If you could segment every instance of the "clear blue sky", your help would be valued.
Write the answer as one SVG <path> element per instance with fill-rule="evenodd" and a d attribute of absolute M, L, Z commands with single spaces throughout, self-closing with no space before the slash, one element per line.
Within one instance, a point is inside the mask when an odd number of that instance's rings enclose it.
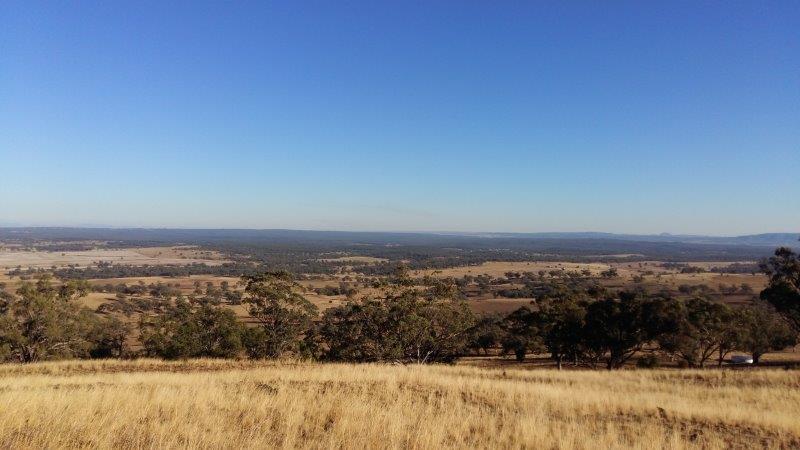
<path fill-rule="evenodd" d="M 282 228 L 361 230 L 586 231 L 736 234 L 800 229 L 800 2 L 568 2 L 311 2 L 29 2 L 3 1 L 0 12 L 0 224 Z"/>

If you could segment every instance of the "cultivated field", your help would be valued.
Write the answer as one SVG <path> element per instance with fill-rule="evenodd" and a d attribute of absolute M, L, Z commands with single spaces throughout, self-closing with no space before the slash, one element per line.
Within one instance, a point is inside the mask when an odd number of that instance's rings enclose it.
<path fill-rule="evenodd" d="M 627 371 L 617 372 L 493 370 L 470 367 L 432 366 L 338 365 L 197 360 L 171 363 L 140 359 L 136 361 L 68 362 L 0 366 L 0 440 L 5 448 L 99 447 L 106 448 L 433 448 L 481 447 L 486 448 L 787 448 L 800 446 L 800 372 L 783 370 L 703 371 Z"/>

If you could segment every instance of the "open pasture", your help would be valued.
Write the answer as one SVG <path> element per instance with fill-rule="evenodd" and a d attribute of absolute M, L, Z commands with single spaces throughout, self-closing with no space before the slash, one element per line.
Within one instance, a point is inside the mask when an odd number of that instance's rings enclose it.
<path fill-rule="evenodd" d="M 198 360 L 171 362 L 141 361 L 69 362 L 0 366 L 0 440 L 9 448 L 294 448 L 617 448 L 661 449 L 788 448 L 800 446 L 800 372 L 777 370 L 743 371 L 641 371 L 603 372 L 495 369 L 455 366 L 401 366 Z"/>
<path fill-rule="evenodd" d="M 440 277 L 451 277 L 458 278 L 468 275 L 472 276 L 485 275 L 489 275 L 493 277 L 502 277 L 508 272 L 537 272 L 541 270 L 547 271 L 554 270 L 561 270 L 579 272 L 585 269 L 589 270 L 595 275 L 609 268 L 609 265 L 601 263 L 545 262 L 520 262 L 498 261 L 491 261 L 479 265 L 454 267 L 443 269 L 432 269 L 416 271 L 412 272 L 416 276 L 421 276 L 428 275 Z"/>
<path fill-rule="evenodd" d="M 210 265 L 219 265 L 225 262 L 218 254 L 211 252 L 205 252 L 192 248 L 180 247 L 163 247 L 116 249 L 97 249 L 82 251 L 67 251 L 63 252 L 43 251 L 19 251 L 8 249 L 0 249 L 0 270 L 6 270 L 18 267 L 26 268 L 30 267 L 39 268 L 74 266 L 83 267 L 94 266 L 101 262 L 108 262 L 121 265 L 183 265 L 195 263 L 204 263 Z"/>

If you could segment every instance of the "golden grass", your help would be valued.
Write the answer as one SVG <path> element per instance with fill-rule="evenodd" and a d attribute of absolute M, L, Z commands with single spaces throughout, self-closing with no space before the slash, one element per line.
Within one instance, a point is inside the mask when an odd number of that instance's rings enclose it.
<path fill-rule="evenodd" d="M 0 250 L 0 269 L 6 270 L 21 266 L 25 268 L 31 267 L 46 268 L 53 266 L 64 267 L 72 264 L 84 267 L 96 265 L 97 261 L 109 261 L 119 265 L 167 264 L 174 265 L 181 265 L 195 263 L 204 263 L 208 265 L 220 265 L 226 262 L 218 252 L 206 252 L 178 247 L 156 247 L 154 248 L 128 249 L 97 249 L 81 251 L 32 251 Z"/>
<path fill-rule="evenodd" d="M 471 367 L 357 365 L 200 360 L 169 363 L 150 360 L 133 361 L 71 362 L 0 366 L 0 447 L 9 448 L 99 447 L 104 448 L 447 448 L 462 447 L 503 448 L 653 448 L 794 447 L 800 444 L 800 371 L 635 371 L 609 372 L 488 370 Z"/>
<path fill-rule="evenodd" d="M 412 273 L 416 276 L 430 275 L 441 277 L 452 277 L 459 278 L 465 275 L 489 275 L 495 277 L 499 277 L 504 276 L 506 272 L 532 272 L 536 273 L 540 270 L 561 270 L 578 272 L 585 269 L 590 270 L 595 275 L 604 270 L 606 270 L 611 266 L 601 263 L 546 262 L 535 261 L 527 262 L 490 261 L 479 265 L 471 266 L 454 267 L 442 269 L 430 269 L 415 271 Z"/>

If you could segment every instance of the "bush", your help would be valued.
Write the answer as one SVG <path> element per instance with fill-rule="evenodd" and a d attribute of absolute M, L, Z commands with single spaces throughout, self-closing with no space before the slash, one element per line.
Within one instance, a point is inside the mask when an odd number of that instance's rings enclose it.
<path fill-rule="evenodd" d="M 77 304 L 74 300 L 87 294 L 90 290 L 87 282 L 68 282 L 56 287 L 52 284 L 49 276 L 44 275 L 34 284 L 26 282 L 21 285 L 16 296 L 4 295 L 0 307 L 0 358 L 24 363 L 45 360 L 89 357 L 94 344 L 92 340 L 92 333 L 95 323 L 99 322 L 90 310 Z"/>
<path fill-rule="evenodd" d="M 451 362 L 467 351 L 475 318 L 464 302 L 438 298 L 432 299 L 424 298 L 416 291 L 408 290 L 396 295 L 388 295 L 386 299 L 352 302 L 326 311 L 319 326 L 318 335 L 322 345 L 326 349 L 321 356 L 329 360 L 365 362 L 370 361 L 397 361 L 423 363 L 442 362 Z"/>
<path fill-rule="evenodd" d="M 296 283 L 288 272 L 271 272 L 257 276 L 243 277 L 247 284 L 245 291 L 247 295 L 242 301 L 248 305 L 250 315 L 258 321 L 261 327 L 261 332 L 248 332 L 246 339 L 250 356 L 262 358 L 276 358 L 288 354 L 298 355 L 305 353 L 304 336 L 308 334 L 317 315 L 317 308 L 297 291 L 303 288 Z"/>
<path fill-rule="evenodd" d="M 171 359 L 201 357 L 228 358 L 238 356 L 243 349 L 242 338 L 244 327 L 237 319 L 233 311 L 223 308 L 206 305 L 196 307 L 180 298 L 174 307 L 170 307 L 165 314 L 148 321 L 143 321 L 140 326 L 145 355 Z"/>
<path fill-rule="evenodd" d="M 651 354 L 645 355 L 641 357 L 637 360 L 636 366 L 639 368 L 647 369 L 651 368 L 655 368 L 660 366 L 660 362 L 656 355 Z"/>

